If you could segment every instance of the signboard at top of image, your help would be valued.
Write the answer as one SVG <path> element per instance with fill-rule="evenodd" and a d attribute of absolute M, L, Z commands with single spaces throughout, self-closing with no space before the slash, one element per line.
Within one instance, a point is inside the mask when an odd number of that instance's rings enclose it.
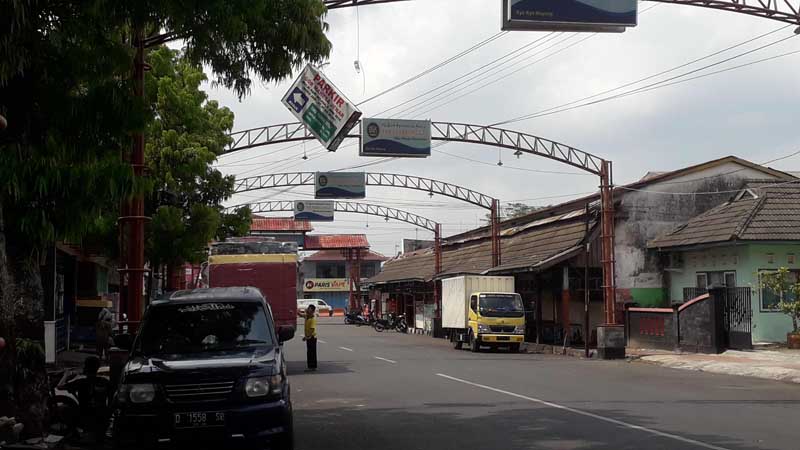
<path fill-rule="evenodd" d="M 593 32 L 623 32 L 629 27 L 637 26 L 638 4 L 637 0 L 502 0 L 502 30 Z"/>
<path fill-rule="evenodd" d="M 362 144 L 359 156 L 390 157 L 429 157 L 431 153 L 431 122 L 426 120 L 371 119 L 362 119 L 361 129 L 362 133 Z"/>
<path fill-rule="evenodd" d="M 334 221 L 334 202 L 330 201 L 295 201 L 294 206 L 294 220 L 303 220 L 319 222 L 330 222 Z"/>
<path fill-rule="evenodd" d="M 320 199 L 362 199 L 366 197 L 366 180 L 364 172 L 317 172 L 315 175 L 315 198 Z"/>
<path fill-rule="evenodd" d="M 284 96 L 282 102 L 298 120 L 302 122 L 306 127 L 322 144 L 328 151 L 335 151 L 350 131 L 357 123 L 361 113 L 318 69 L 308 64 Z"/>

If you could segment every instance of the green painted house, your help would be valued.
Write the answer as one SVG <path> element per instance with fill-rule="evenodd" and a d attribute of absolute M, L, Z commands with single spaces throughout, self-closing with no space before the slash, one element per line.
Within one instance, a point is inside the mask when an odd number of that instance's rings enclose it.
<path fill-rule="evenodd" d="M 671 300 L 677 302 L 688 300 L 712 285 L 723 285 L 727 287 L 750 287 L 752 310 L 752 342 L 785 342 L 787 333 L 792 329 L 791 318 L 775 310 L 777 299 L 775 293 L 759 289 L 759 275 L 783 267 L 790 268 L 796 277 L 800 276 L 800 182 L 772 182 L 749 183 L 746 189 L 732 200 L 695 217 L 676 229 L 649 242 L 648 248 L 659 253 L 663 265 L 664 277 Z"/>

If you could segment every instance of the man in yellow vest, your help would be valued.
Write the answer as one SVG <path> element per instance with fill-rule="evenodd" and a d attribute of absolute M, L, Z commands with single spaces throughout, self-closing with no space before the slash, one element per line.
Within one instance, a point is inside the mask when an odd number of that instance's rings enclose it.
<path fill-rule="evenodd" d="M 303 340 L 306 342 L 307 348 L 307 364 L 308 368 L 307 371 L 317 371 L 317 321 L 315 313 L 315 307 L 313 304 L 308 306 L 305 319 L 304 328 L 304 336 Z"/>

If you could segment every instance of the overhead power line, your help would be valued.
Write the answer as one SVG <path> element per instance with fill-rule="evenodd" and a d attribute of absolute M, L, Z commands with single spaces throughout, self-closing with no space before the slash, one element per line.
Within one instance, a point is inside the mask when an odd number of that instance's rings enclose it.
<path fill-rule="evenodd" d="M 789 40 L 798 35 L 793 34 L 758 47 L 727 58 L 675 76 L 617 94 L 588 102 L 580 103 L 585 99 L 595 98 L 604 94 L 601 93 L 554 107 L 495 123 L 491 126 L 498 126 L 527 120 L 576 109 L 648 91 L 661 85 L 665 85 L 672 81 L 677 80 L 720 65 Z M 785 28 L 781 28 L 756 37 L 693 61 L 659 73 L 665 74 L 711 57 L 754 41 Z M 660 75 L 655 74 L 613 89 L 608 92 L 620 90 L 625 86 L 631 86 L 653 78 Z"/>
<path fill-rule="evenodd" d="M 356 106 L 360 106 L 402 87 L 457 60 L 470 53 L 488 44 L 501 37 L 505 36 L 508 32 L 504 31 L 498 33 L 443 61 L 407 79 L 356 104 Z"/>

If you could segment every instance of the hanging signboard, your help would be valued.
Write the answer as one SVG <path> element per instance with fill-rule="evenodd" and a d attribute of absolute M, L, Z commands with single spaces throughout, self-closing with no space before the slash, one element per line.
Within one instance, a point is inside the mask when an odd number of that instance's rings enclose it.
<path fill-rule="evenodd" d="M 362 145 L 359 156 L 370 156 L 383 157 L 387 156 L 398 157 L 429 157 L 431 153 L 431 121 L 419 120 L 373 119 L 362 119 L 361 129 L 362 133 Z"/>
<path fill-rule="evenodd" d="M 361 113 L 320 71 L 309 64 L 289 89 L 283 98 L 283 103 L 329 151 L 335 151 L 352 128 L 356 125 Z"/>
<path fill-rule="evenodd" d="M 330 201 L 295 201 L 294 206 L 294 216 L 295 220 L 304 220 L 322 222 L 330 222 L 334 220 L 334 202 Z"/>
<path fill-rule="evenodd" d="M 637 25 L 638 4 L 637 0 L 503 0 L 502 30 L 564 31 L 613 32 L 624 32 L 627 27 L 633 27 Z"/>
<path fill-rule="evenodd" d="M 304 292 L 346 292 L 350 290 L 350 284 L 348 278 L 337 279 L 339 278 L 306 278 L 304 281 Z"/>
<path fill-rule="evenodd" d="M 315 175 L 315 198 L 320 199 L 362 199 L 366 197 L 366 186 L 365 174 L 362 172 L 317 172 Z"/>

